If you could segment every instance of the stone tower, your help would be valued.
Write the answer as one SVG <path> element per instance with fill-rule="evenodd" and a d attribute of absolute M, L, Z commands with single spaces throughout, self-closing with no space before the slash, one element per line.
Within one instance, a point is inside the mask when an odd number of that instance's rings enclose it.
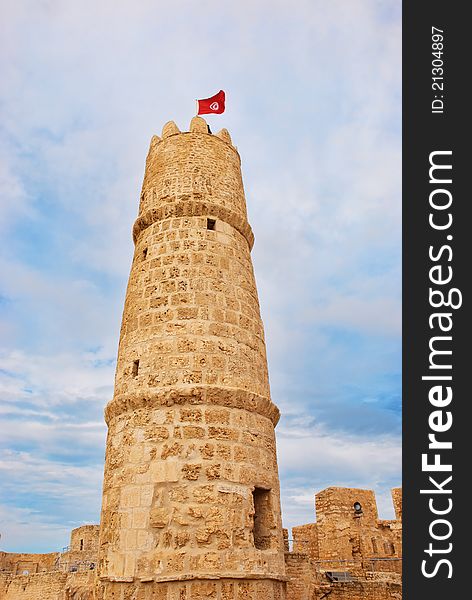
<path fill-rule="evenodd" d="M 105 411 L 108 428 L 100 537 L 99 598 L 122 600 L 132 598 L 162 600 L 233 599 L 283 600 L 285 572 L 274 427 L 280 414 L 270 398 L 264 337 L 250 253 L 254 239 L 247 217 L 239 155 L 226 129 L 213 136 L 202 118 L 194 117 L 189 132 L 181 132 L 172 121 L 163 126 L 162 137 L 153 136 L 148 154 L 138 216 L 133 229 L 135 248 L 124 309 L 118 355 L 114 396 Z"/>

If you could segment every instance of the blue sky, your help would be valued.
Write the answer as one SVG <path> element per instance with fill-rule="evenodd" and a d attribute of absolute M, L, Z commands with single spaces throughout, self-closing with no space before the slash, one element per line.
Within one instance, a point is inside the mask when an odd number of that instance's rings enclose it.
<path fill-rule="evenodd" d="M 368 487 L 376 490 L 381 517 L 393 515 L 388 489 L 401 481 L 401 166 L 400 157 L 401 111 L 401 4 L 398 0 L 214 1 L 81 0 L 5 0 L 0 11 L 1 112 L 0 169 L 0 396 L 0 515 L 1 549 L 13 551 L 53 551 L 67 545 L 69 529 L 99 519 L 105 434 L 103 407 L 111 397 L 121 314 L 132 253 L 131 228 L 136 215 L 148 141 L 171 118 L 185 131 L 194 112 L 194 99 L 208 96 L 223 88 L 227 94 L 227 112 L 207 118 L 213 129 L 227 127 L 241 155 L 249 217 L 256 237 L 253 258 L 266 333 L 272 395 L 283 414 L 277 429 L 279 462 L 285 527 L 314 520 L 313 493 L 330 485 Z"/>

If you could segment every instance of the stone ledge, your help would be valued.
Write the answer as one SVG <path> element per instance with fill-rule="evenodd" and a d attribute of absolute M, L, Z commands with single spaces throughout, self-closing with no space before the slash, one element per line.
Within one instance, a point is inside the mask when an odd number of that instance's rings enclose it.
<path fill-rule="evenodd" d="M 246 218 L 238 214 L 232 210 L 211 202 L 201 202 L 193 193 L 193 197 L 189 194 L 184 199 L 180 198 L 173 200 L 164 202 L 157 207 L 148 210 L 139 216 L 135 222 L 133 228 L 133 240 L 135 244 L 141 232 L 151 225 L 159 221 L 172 217 L 208 216 L 215 217 L 234 227 L 246 240 L 251 251 L 254 243 L 254 235 L 251 228 Z"/>
<path fill-rule="evenodd" d="M 221 574 L 207 573 L 201 573 L 197 574 L 189 573 L 184 573 L 179 575 L 167 576 L 160 576 L 132 577 L 117 577 L 99 576 L 101 582 L 124 583 L 140 582 L 145 583 L 155 582 L 158 583 L 166 583 L 176 581 L 205 581 L 209 580 L 213 581 L 218 580 L 268 580 L 281 581 L 285 582 L 290 580 L 288 576 L 269 573 L 255 573 L 230 572 Z"/>
<path fill-rule="evenodd" d="M 180 388 L 170 387 L 154 393 L 141 396 L 134 394 L 124 394 L 117 396 L 108 403 L 105 409 L 105 419 L 108 425 L 112 419 L 123 413 L 140 408 L 167 407 L 175 405 L 202 405 L 207 404 L 235 408 L 257 413 L 269 419 L 275 426 L 279 419 L 280 413 L 277 407 L 270 399 L 251 392 L 235 388 L 223 388 L 215 386 L 192 386 L 187 388 Z"/>

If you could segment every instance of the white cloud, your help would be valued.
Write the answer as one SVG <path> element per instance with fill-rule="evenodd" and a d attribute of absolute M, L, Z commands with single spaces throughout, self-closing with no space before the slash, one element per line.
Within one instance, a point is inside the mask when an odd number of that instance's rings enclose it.
<path fill-rule="evenodd" d="M 21 351 L 2 352 L 1 358 L 5 385 L 3 392 L 5 400 L 26 399 L 30 402 L 40 406 L 53 408 L 57 404 L 65 404 L 86 400 L 90 401 L 103 400 L 112 390 L 112 383 L 114 371 L 114 365 L 108 361 L 108 356 L 101 351 L 85 353 L 66 353 L 50 355 L 44 355 L 28 353 Z"/>
<path fill-rule="evenodd" d="M 75 466 L 55 460 L 46 460 L 25 452 L 3 451 L 0 455 L 0 475 L 2 479 L 2 500 L 0 504 L 0 529 L 2 533 L 2 547 L 8 551 L 59 551 L 63 546 L 67 545 L 71 529 L 82 524 L 84 515 L 89 522 L 97 521 L 100 507 L 102 470 L 102 466 Z M 11 499 L 16 499 L 18 504 L 24 504 L 29 500 L 30 506 L 12 506 Z"/>
<path fill-rule="evenodd" d="M 0 470 L 5 482 L 7 476 L 13 474 L 15 478 L 15 493 L 33 493 L 45 495 L 55 499 L 61 499 L 65 497 L 72 500 L 76 506 L 86 498 L 94 498 L 100 495 L 102 470 L 100 467 L 77 466 L 57 461 L 50 461 L 26 452 L 3 451 L 0 457 Z M 10 487 L 12 483 L 7 483 L 6 488 Z"/>
<path fill-rule="evenodd" d="M 401 461 L 401 444 L 397 436 L 376 436 L 368 439 L 344 433 L 327 431 L 325 427 L 318 425 L 314 425 L 310 428 L 302 427 L 278 427 L 278 443 L 279 467 L 284 474 L 297 474 L 301 472 L 306 474 L 317 473 L 331 474 L 331 477 L 339 477 L 340 472 L 348 481 L 350 472 L 357 479 L 369 479 L 373 482 L 382 477 L 390 477 L 398 474 L 398 466 Z"/>
<path fill-rule="evenodd" d="M 367 489 L 373 489 L 376 494 L 380 518 L 393 518 L 393 505 L 391 499 L 390 488 L 401 485 L 399 466 L 401 462 L 401 441 L 398 436 L 382 434 L 367 437 L 343 431 L 334 431 L 299 410 L 298 416 L 283 420 L 277 428 L 277 448 L 279 467 L 281 478 L 281 492 L 284 521 L 284 526 L 291 528 L 296 525 L 315 521 L 314 495 L 323 489 L 334 486 Z"/>
<path fill-rule="evenodd" d="M 61 551 L 69 542 L 70 529 L 67 525 L 50 522 L 44 519 L 44 515 L 27 508 L 18 508 L 0 504 L 0 547 L 2 551 L 23 552 L 27 549 L 32 552 L 43 552 L 47 551 L 54 552 Z"/>

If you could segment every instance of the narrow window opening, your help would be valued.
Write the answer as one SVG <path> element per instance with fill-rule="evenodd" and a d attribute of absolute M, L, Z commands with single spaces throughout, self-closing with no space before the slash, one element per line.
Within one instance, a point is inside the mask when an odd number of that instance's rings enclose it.
<path fill-rule="evenodd" d="M 148 248 L 146 248 L 148 247 L 144 248 L 142 255 L 143 256 L 143 260 L 145 260 L 147 258 Z"/>
<path fill-rule="evenodd" d="M 133 363 L 132 370 L 132 376 L 136 378 L 138 374 L 139 368 L 139 360 L 135 360 Z"/>
<path fill-rule="evenodd" d="M 361 555 L 360 539 L 359 535 L 354 535 L 354 537 L 350 537 L 349 541 L 351 546 L 352 556 L 354 558 L 359 558 Z"/>
<path fill-rule="evenodd" d="M 84 548 L 84 541 L 82 538 L 80 541 L 80 550 L 82 551 Z"/>
<path fill-rule="evenodd" d="M 395 549 L 393 544 L 394 543 L 386 541 L 388 542 L 384 542 L 384 550 L 386 555 L 392 555 L 395 553 Z"/>
<path fill-rule="evenodd" d="M 207 229 L 210 230 L 215 230 L 216 220 L 208 218 L 207 221 Z"/>
<path fill-rule="evenodd" d="M 378 551 L 377 542 L 375 538 L 372 538 L 371 543 L 372 541 L 372 549 L 374 554 L 378 554 Z"/>
<path fill-rule="evenodd" d="M 271 535 L 270 531 L 273 527 L 273 518 L 270 494 L 270 490 L 255 487 L 253 494 L 252 492 L 254 509 L 254 524 L 253 529 L 254 545 L 257 549 L 264 550 L 270 548 Z"/>
<path fill-rule="evenodd" d="M 362 517 L 363 513 L 362 505 L 358 502 L 355 502 L 353 506 L 354 510 L 354 518 L 358 518 Z"/>

